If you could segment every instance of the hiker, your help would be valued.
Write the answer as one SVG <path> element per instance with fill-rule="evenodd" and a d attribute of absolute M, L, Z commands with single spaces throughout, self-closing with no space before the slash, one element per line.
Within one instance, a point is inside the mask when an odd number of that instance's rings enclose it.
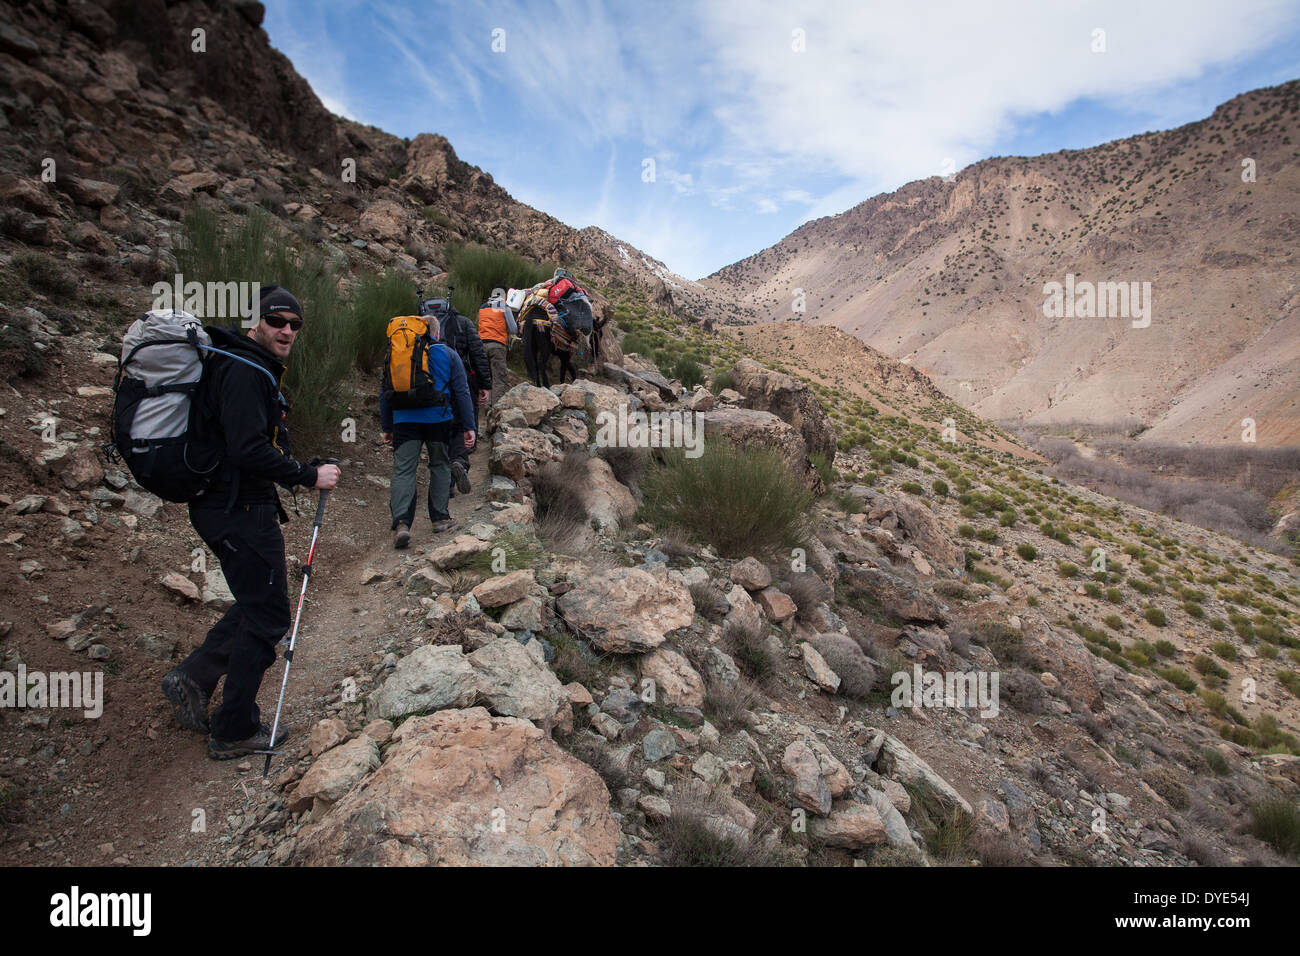
<path fill-rule="evenodd" d="M 513 312 L 505 300 L 505 290 L 499 287 L 493 289 L 489 300 L 480 307 L 478 314 L 478 332 L 490 364 L 491 384 L 488 406 L 494 406 L 506 389 L 507 371 L 507 357 L 511 335 L 518 335 L 518 329 Z"/>
<path fill-rule="evenodd" d="M 473 413 L 465 427 L 477 430 L 477 413 L 479 405 L 486 402 L 492 385 L 492 372 L 483 344 L 474 325 L 451 305 L 450 299 L 428 299 L 422 306 L 423 315 L 437 317 L 439 328 L 438 339 L 458 355 L 467 377 Z M 462 432 L 458 430 L 453 434 L 450 446 L 451 467 L 456 491 L 467 493 L 471 488 L 469 480 L 469 455 L 473 448 L 462 441 Z"/>
<path fill-rule="evenodd" d="M 264 673 L 274 662 L 277 644 L 291 625 L 284 540 L 278 524 L 288 522 L 275 485 L 334 489 L 341 472 L 336 464 L 308 465 L 292 459 L 277 386 L 303 320 L 303 309 L 291 292 L 274 285 L 261 288 L 258 321 L 244 336 L 234 329 L 208 327 L 214 345 L 260 366 L 217 355 L 194 401 L 193 428 L 211 442 L 224 444 L 225 461 L 207 490 L 189 503 L 190 523 L 217 558 L 235 603 L 208 633 L 204 643 L 164 677 L 162 688 L 179 723 L 187 729 L 209 733 L 208 755 L 215 759 L 229 759 L 275 748 L 288 736 L 283 729 L 273 743 L 269 726 L 261 721 L 256 698 Z M 221 677 L 225 678 L 222 704 L 208 717 L 208 703 Z"/>
<path fill-rule="evenodd" d="M 457 526 L 448 512 L 451 479 L 457 463 L 452 460 L 453 440 L 468 451 L 476 445 L 477 426 L 475 410 L 464 365 L 454 350 L 440 341 L 440 325 L 431 312 L 425 317 L 397 317 L 389 324 L 390 350 L 380 394 L 381 439 L 394 450 L 394 467 L 390 490 L 390 507 L 395 550 L 407 547 L 416 507 L 417 473 L 422 446 L 428 449 L 429 484 L 426 501 L 434 533 L 454 530 Z M 392 369 L 410 369 L 413 349 L 427 348 L 427 378 L 421 384 L 408 373 L 403 381 L 394 384 Z M 399 329 L 416 331 L 414 341 L 394 334 Z M 395 350 L 402 341 L 410 343 L 404 353 L 394 358 Z M 400 393 L 395 385 L 404 386 Z"/>

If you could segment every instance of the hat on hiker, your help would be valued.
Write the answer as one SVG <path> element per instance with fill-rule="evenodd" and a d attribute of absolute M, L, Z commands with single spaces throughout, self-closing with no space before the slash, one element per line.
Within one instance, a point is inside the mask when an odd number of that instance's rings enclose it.
<path fill-rule="evenodd" d="M 263 316 L 275 313 L 292 313 L 301 318 L 305 317 L 301 305 L 294 295 L 282 287 L 275 285 L 263 286 L 260 291 L 259 316 Z"/>

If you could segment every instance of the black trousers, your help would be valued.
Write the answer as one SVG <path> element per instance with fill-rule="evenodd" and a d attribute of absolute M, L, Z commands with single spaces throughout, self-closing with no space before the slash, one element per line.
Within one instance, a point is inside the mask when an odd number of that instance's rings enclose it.
<path fill-rule="evenodd" d="M 278 505 L 272 501 L 264 504 L 235 505 L 229 515 L 220 507 L 190 507 L 191 524 L 216 556 L 236 602 L 209 632 L 204 642 L 178 666 L 210 695 L 223 675 L 226 679 L 221 706 L 210 716 L 211 736 L 221 740 L 243 740 L 259 732 L 260 713 L 256 700 L 263 675 L 275 660 L 277 644 L 291 626 L 284 542 L 278 521 Z"/>

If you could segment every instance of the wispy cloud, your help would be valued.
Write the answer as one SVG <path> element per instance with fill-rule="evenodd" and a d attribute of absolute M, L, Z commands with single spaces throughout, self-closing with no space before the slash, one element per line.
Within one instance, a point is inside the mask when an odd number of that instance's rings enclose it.
<path fill-rule="evenodd" d="M 511 193 L 574 226 L 596 224 L 692 277 L 702 275 L 774 241 L 806 219 L 834 213 L 913 179 L 943 174 L 1022 142 L 1029 131 L 1048 149 L 1088 145 L 1070 123 L 1082 108 L 1105 119 L 1108 137 L 1175 125 L 1203 115 L 1222 98 L 1214 76 L 1249 76 L 1257 87 L 1295 76 L 1298 57 L 1277 52 L 1300 34 L 1300 4 L 1258 0 L 1095 0 L 914 0 L 910 3 L 754 0 L 636 4 L 582 0 L 456 0 L 280 0 L 269 5 L 266 28 L 332 110 L 407 136 L 426 129 L 447 135 L 461 156 L 486 167 Z M 642 158 L 656 158 L 656 182 L 642 182 Z M 1097 28 L 1105 31 L 1105 52 L 1092 52 Z M 493 52 L 494 30 L 503 30 L 504 52 Z M 803 30 L 804 50 L 792 48 L 794 30 Z M 1262 51 L 1271 51 L 1268 65 L 1254 66 Z"/>

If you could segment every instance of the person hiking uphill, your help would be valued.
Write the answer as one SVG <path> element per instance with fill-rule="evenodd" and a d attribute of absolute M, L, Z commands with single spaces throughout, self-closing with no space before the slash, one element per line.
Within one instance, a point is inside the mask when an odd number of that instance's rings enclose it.
<path fill-rule="evenodd" d="M 394 468 L 390 488 L 390 502 L 394 549 L 407 547 L 416 507 L 417 474 L 422 446 L 428 449 L 429 486 L 427 493 L 427 505 L 434 533 L 452 530 L 457 526 L 448 513 L 448 503 L 453 470 L 452 443 L 457 442 L 468 451 L 475 446 L 477 434 L 475 407 L 464 366 L 456 352 L 440 341 L 439 323 L 431 314 L 427 322 L 427 378 L 431 398 L 422 403 L 417 400 L 405 400 L 397 408 L 391 371 L 386 371 L 380 392 L 381 439 L 394 449 Z M 399 317 L 390 324 L 390 340 L 395 327 L 407 320 Z"/>
<path fill-rule="evenodd" d="M 284 540 L 278 524 L 287 521 L 275 485 L 335 488 L 341 469 L 331 463 L 315 467 L 292 459 L 277 388 L 261 369 L 265 369 L 279 382 L 303 319 L 303 309 L 292 294 L 276 285 L 261 288 L 258 323 L 242 336 L 237 330 L 210 327 L 214 345 L 257 364 L 260 369 L 217 354 L 195 401 L 193 427 L 209 440 L 225 445 L 225 463 L 209 489 L 189 503 L 190 522 L 217 559 L 236 602 L 207 634 L 206 641 L 165 677 L 161 688 L 177 719 L 186 729 L 209 733 L 208 756 L 226 760 L 273 748 L 288 736 L 282 729 L 278 741 L 270 741 L 271 728 L 261 721 L 256 698 L 265 671 L 274 663 L 277 644 L 291 627 Z M 208 717 L 208 703 L 221 677 L 225 678 L 222 704 Z"/>
<path fill-rule="evenodd" d="M 513 312 L 505 300 L 505 289 L 497 287 L 493 290 L 488 301 L 481 306 L 478 313 L 478 333 L 489 361 L 492 384 L 488 401 L 489 406 L 494 406 L 506 390 L 507 370 L 507 359 L 510 337 L 519 333 Z"/>
<path fill-rule="evenodd" d="M 422 315 L 436 317 L 439 328 L 438 339 L 458 355 L 467 376 L 474 416 L 468 422 L 477 430 L 477 412 L 479 404 L 485 402 L 493 385 L 493 373 L 482 341 L 472 322 L 453 308 L 450 299 L 428 299 L 422 306 Z M 470 468 L 468 457 L 472 447 L 462 442 L 460 432 L 452 436 L 450 447 L 451 469 L 457 491 L 467 494 L 471 489 L 468 474 Z"/>

